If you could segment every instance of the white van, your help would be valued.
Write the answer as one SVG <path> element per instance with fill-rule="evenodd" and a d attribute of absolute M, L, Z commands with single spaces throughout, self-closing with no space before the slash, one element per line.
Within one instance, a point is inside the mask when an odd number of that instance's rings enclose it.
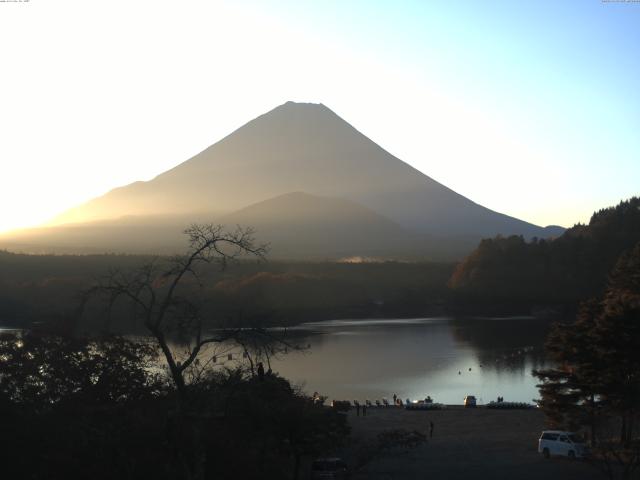
<path fill-rule="evenodd" d="M 553 455 L 566 456 L 570 458 L 582 458 L 588 455 L 588 448 L 583 439 L 577 433 L 555 430 L 548 430 L 542 432 L 541 436 L 538 443 L 538 452 L 543 454 L 546 459 Z"/>

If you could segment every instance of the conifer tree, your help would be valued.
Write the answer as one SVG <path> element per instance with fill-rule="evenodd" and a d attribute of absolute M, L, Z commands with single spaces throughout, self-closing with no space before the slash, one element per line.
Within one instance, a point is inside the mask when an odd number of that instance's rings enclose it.
<path fill-rule="evenodd" d="M 540 379 L 541 404 L 551 425 L 572 430 L 587 426 L 591 432 L 592 441 L 602 437 L 597 430 L 597 424 L 617 419 L 621 428 L 616 441 L 625 446 L 629 445 L 638 434 L 640 400 L 640 242 L 633 250 L 621 256 L 610 275 L 604 298 L 591 300 L 583 304 L 574 323 L 557 326 L 548 337 L 547 348 L 557 367 L 533 373 Z M 607 443 L 613 439 L 606 438 Z"/>

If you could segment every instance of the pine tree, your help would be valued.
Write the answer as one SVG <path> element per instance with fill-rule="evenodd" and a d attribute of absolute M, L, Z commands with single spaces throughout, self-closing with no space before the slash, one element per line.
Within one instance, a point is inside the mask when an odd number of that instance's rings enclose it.
<path fill-rule="evenodd" d="M 640 407 L 640 242 L 631 252 L 622 255 L 610 275 L 604 298 L 591 300 L 583 304 L 575 321 L 571 324 L 558 325 L 548 337 L 547 348 L 551 358 L 557 364 L 555 368 L 533 372 L 540 380 L 541 404 L 551 425 L 572 430 L 587 426 L 591 431 L 592 442 L 598 437 L 597 424 L 619 418 L 620 429 L 618 441 L 624 445 L 629 445 L 636 433 Z"/>

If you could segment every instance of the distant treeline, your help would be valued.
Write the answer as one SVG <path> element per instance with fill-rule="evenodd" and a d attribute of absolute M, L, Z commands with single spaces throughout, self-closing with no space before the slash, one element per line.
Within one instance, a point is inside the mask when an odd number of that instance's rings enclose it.
<path fill-rule="evenodd" d="M 640 241 L 640 198 L 635 197 L 594 213 L 588 225 L 578 224 L 556 239 L 534 239 L 527 241 L 521 236 L 486 238 L 461 264 L 428 262 L 373 262 L 351 263 L 323 262 L 241 261 L 222 271 L 215 266 L 208 267 L 204 285 L 206 316 L 213 324 L 246 323 L 259 317 L 262 323 L 287 324 L 336 318 L 405 317 L 465 311 L 501 314 L 562 311 L 571 314 L 581 301 L 600 294 L 605 287 L 607 275 L 620 255 Z M 113 271 L 131 271 L 150 261 L 162 262 L 163 258 L 137 255 L 26 255 L 0 251 L 0 325 L 26 326 L 36 321 L 47 321 L 57 317 L 69 319 L 77 318 L 83 292 L 98 280 Z M 82 323 L 89 328 L 97 328 L 104 319 L 104 310 L 91 304 L 84 313 Z M 134 326 L 122 325 L 126 330 Z"/>
<path fill-rule="evenodd" d="M 480 308 L 498 305 L 503 308 L 508 305 L 511 310 L 551 306 L 574 309 L 580 301 L 600 294 L 606 285 L 607 275 L 621 254 L 630 249 L 640 240 L 640 198 L 634 197 L 613 207 L 603 209 L 594 213 L 588 225 L 578 224 L 568 230 L 561 236 L 553 240 L 533 239 L 527 243 L 521 236 L 499 237 L 483 240 L 475 251 L 457 266 L 449 283 L 453 293 L 452 301 L 458 306 Z"/>
<path fill-rule="evenodd" d="M 0 325 L 9 326 L 25 326 L 34 322 L 47 321 L 76 314 L 81 304 L 81 294 L 94 282 L 114 269 L 128 270 L 152 259 L 148 257 L 119 255 L 93 255 L 89 256 L 53 255 L 36 255 L 16 254 L 0 250 Z"/>
<path fill-rule="evenodd" d="M 371 263 L 291 263 L 272 261 L 254 262 L 242 261 L 231 265 L 223 271 L 214 266 L 209 267 L 204 281 L 205 307 L 212 324 L 249 322 L 254 316 L 275 324 L 292 324 L 304 321 L 343 318 L 409 316 L 440 312 L 447 300 L 448 288 L 446 284 L 455 266 L 453 263 L 409 263 L 393 262 Z M 28 255 L 0 252 L 0 325 L 26 326 L 35 321 L 47 321 L 60 317 L 70 319 L 77 316 L 83 292 L 98 280 L 114 271 L 128 271 L 155 260 L 151 257 L 132 255 Z M 91 304 L 81 320 L 88 326 L 98 327 L 103 318 L 104 311 L 100 306 Z"/>

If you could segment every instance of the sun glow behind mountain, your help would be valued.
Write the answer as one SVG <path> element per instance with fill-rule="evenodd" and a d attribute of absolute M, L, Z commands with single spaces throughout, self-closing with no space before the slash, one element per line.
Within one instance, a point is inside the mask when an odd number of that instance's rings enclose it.
<path fill-rule="evenodd" d="M 0 248 L 33 253 L 145 252 L 174 253 L 183 247 L 183 240 L 179 232 L 192 222 L 214 222 L 230 226 L 241 225 L 254 227 L 261 239 L 273 245 L 272 257 L 288 259 L 331 259 L 358 256 L 395 259 L 459 259 L 480 239 L 498 234 L 545 238 L 557 235 L 562 229 L 540 227 L 488 209 L 453 191 L 390 154 L 323 104 L 287 102 L 250 121 L 223 139 L 188 160 L 146 182 L 134 182 L 68 210 L 54 219 L 54 227 L 28 230 L 0 236 Z"/>
<path fill-rule="evenodd" d="M 0 21 L 0 40 L 11 47 L 1 53 L 6 72 L 0 92 L 0 116 L 2 176 L 0 230 L 43 222 L 70 207 L 135 180 L 148 180 L 188 158 L 255 116 L 287 100 L 323 102 L 399 158 L 485 206 L 540 224 L 584 222 L 595 208 L 637 193 L 634 180 L 638 178 L 637 95 L 633 80 L 639 71 L 639 58 L 630 51 L 638 42 L 639 9 L 599 3 L 579 6 L 544 2 L 493 5 L 462 2 L 443 4 L 420 2 L 329 3 L 289 2 L 192 2 L 182 8 L 171 2 L 144 1 L 128 3 L 70 1 L 4 5 Z"/>

